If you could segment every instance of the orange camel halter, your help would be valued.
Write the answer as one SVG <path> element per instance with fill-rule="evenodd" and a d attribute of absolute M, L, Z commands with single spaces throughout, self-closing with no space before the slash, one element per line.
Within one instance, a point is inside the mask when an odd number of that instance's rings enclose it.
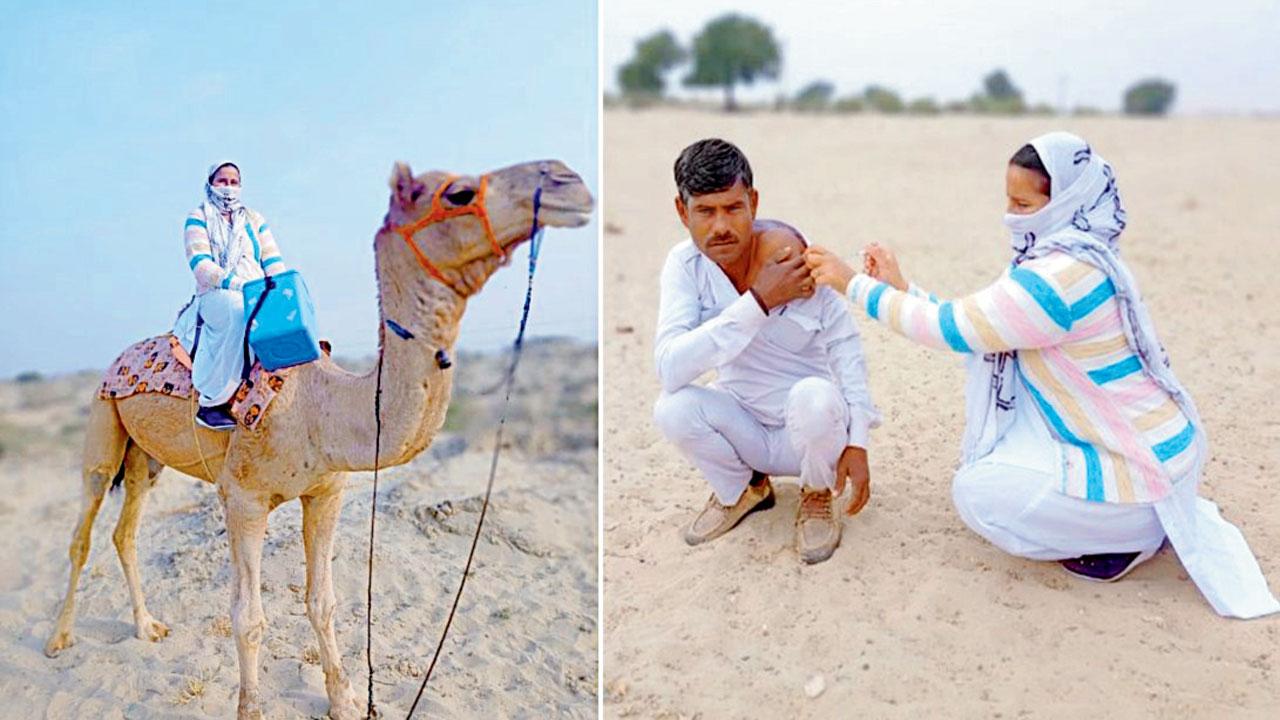
<path fill-rule="evenodd" d="M 433 224 L 464 215 L 474 215 L 480 220 L 488 240 L 496 256 L 506 261 L 507 255 L 495 236 L 487 211 L 484 205 L 489 176 L 481 175 L 478 188 L 471 202 L 454 208 L 445 208 L 442 203 L 443 194 L 459 176 L 451 174 L 442 182 L 433 195 L 430 212 L 415 222 L 395 228 L 396 232 L 403 238 L 416 257 L 419 263 L 428 274 L 448 287 L 459 295 L 463 295 L 443 274 L 418 246 L 414 240 L 414 236 L 423 229 Z"/>

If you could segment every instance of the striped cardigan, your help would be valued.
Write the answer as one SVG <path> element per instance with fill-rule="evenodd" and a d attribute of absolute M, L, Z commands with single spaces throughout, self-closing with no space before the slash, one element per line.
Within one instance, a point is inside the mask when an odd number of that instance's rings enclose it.
<path fill-rule="evenodd" d="M 214 260 L 207 227 L 202 208 L 198 207 L 187 216 L 184 227 L 184 242 L 187 261 L 196 278 L 198 294 L 216 288 L 240 290 L 245 282 L 261 276 L 245 277 L 236 274 L 235 268 L 224 269 Z M 246 229 L 252 244 L 253 256 L 257 266 L 267 275 L 276 275 L 286 269 L 274 237 L 264 218 L 254 210 L 248 209 Z"/>
<path fill-rule="evenodd" d="M 914 286 L 906 293 L 859 273 L 849 285 L 848 296 L 872 317 L 921 344 L 968 354 L 1017 350 L 1017 371 L 1060 445 L 1063 471 L 1061 490 L 1071 497 L 1114 503 L 1156 502 L 1170 492 L 1173 482 L 1191 473 L 1196 461 L 1195 429 L 1167 393 L 1148 377 L 1126 341 L 1113 284 L 1103 271 L 1058 251 L 1008 269 L 992 286 L 957 301 L 942 301 Z"/>

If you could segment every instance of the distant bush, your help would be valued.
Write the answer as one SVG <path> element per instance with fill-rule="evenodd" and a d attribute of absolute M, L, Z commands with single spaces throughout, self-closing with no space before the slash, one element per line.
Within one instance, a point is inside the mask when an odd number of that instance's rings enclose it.
<path fill-rule="evenodd" d="M 906 109 L 907 113 L 929 115 L 938 114 L 941 110 L 936 101 L 930 97 L 921 97 L 913 100 L 907 104 Z"/>
<path fill-rule="evenodd" d="M 1023 99 L 1019 97 L 996 98 L 981 94 L 975 94 L 970 98 L 969 105 L 972 112 L 983 114 L 1014 115 L 1024 113 L 1026 109 Z"/>
<path fill-rule="evenodd" d="M 39 382 L 44 379 L 41 373 L 37 371 L 25 371 L 18 374 L 14 379 L 17 384 L 27 384 Z"/>
<path fill-rule="evenodd" d="M 1161 116 L 1167 114 L 1174 101 L 1176 94 L 1175 86 L 1166 80 L 1152 78 L 1138 82 L 1125 91 L 1123 98 L 1123 109 L 1126 114 L 1136 115 Z"/>
<path fill-rule="evenodd" d="M 863 97 L 859 96 L 847 96 L 837 99 L 832 105 L 832 109 L 837 112 L 846 113 L 851 113 L 862 112 L 867 108 Z"/>
<path fill-rule="evenodd" d="M 878 112 L 887 113 L 900 113 L 904 108 L 904 104 L 899 95 L 891 89 L 876 85 L 870 85 L 864 92 L 864 100 L 867 107 Z"/>
<path fill-rule="evenodd" d="M 792 108 L 802 111 L 822 111 L 828 109 L 830 105 L 835 92 L 835 86 L 831 82 L 823 80 L 817 80 L 808 84 L 798 92 L 791 102 Z"/>

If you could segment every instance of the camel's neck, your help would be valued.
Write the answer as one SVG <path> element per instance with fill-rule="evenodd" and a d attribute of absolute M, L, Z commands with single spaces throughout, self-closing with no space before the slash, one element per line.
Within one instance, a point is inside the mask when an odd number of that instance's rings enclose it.
<path fill-rule="evenodd" d="M 406 463 L 426 447 L 443 423 L 451 392 L 452 370 L 440 368 L 435 356 L 440 349 L 451 355 L 466 300 L 439 283 L 431 280 L 412 258 L 397 237 L 385 233 L 375 241 L 379 304 L 379 359 L 381 367 L 381 420 L 379 466 L 384 467 Z M 323 417 L 320 421 L 326 455 L 331 471 L 373 470 L 375 428 L 374 401 L 379 371 L 377 365 L 367 374 L 357 378 L 326 377 L 319 391 Z M 400 334 L 389 327 L 393 323 L 404 331 Z"/>

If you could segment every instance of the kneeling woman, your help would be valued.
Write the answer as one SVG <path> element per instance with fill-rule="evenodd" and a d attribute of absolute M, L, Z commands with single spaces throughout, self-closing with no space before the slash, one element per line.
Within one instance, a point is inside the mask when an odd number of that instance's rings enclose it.
<path fill-rule="evenodd" d="M 1249 618 L 1280 611 L 1240 531 L 1220 517 L 1214 504 L 1195 495 L 1208 450 L 1203 426 L 1191 397 L 1175 377 L 1127 266 L 1120 260 L 1117 242 L 1126 221 L 1112 168 L 1080 138 L 1061 131 L 1038 137 L 1014 154 L 1007 171 L 1008 213 L 1004 220 L 1012 235 L 1013 262 L 992 286 L 957 301 L 945 302 L 905 281 L 891 252 L 875 244 L 866 248 L 866 274 L 857 274 L 830 251 L 813 247 L 807 257 L 817 280 L 844 292 L 869 315 L 916 342 L 967 354 L 966 424 L 961 467 L 954 478 L 953 495 L 959 514 L 969 527 L 1010 554 L 1032 559 L 1061 561 L 1067 571 L 1090 580 L 1114 581 L 1157 552 L 1167 536 L 1192 578 L 1219 614 Z"/>
<path fill-rule="evenodd" d="M 199 408 L 195 419 L 203 426 L 217 430 L 233 430 L 236 423 L 229 411 L 229 401 L 240 384 L 244 360 L 244 341 L 245 325 L 242 287 L 248 281 L 283 272 L 286 268 L 269 227 L 262 215 L 244 206 L 240 199 L 241 177 L 238 166 L 230 162 L 222 162 L 210 167 L 204 188 L 205 200 L 187 216 L 184 228 L 184 242 L 188 264 L 196 280 L 196 296 L 179 315 L 173 331 L 185 349 L 193 353 L 193 383 L 199 394 Z"/>

